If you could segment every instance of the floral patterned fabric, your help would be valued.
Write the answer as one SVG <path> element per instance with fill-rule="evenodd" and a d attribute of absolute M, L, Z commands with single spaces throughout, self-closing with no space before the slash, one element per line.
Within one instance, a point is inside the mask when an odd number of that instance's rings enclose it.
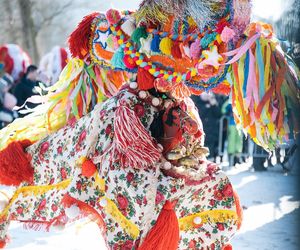
<path fill-rule="evenodd" d="M 2 213 L 0 228 L 0 238 L 4 239 L 9 220 L 16 220 L 35 223 L 44 223 L 48 226 L 63 222 L 66 216 L 65 209 L 61 202 L 66 194 L 74 199 L 91 208 L 99 214 L 104 222 L 103 229 L 108 249 L 136 249 L 154 224 L 166 200 L 176 202 L 175 209 L 180 228 L 180 238 L 179 249 L 221 249 L 230 239 L 236 231 L 238 226 L 238 219 L 236 203 L 231 185 L 227 177 L 218 168 L 215 164 L 205 161 L 206 167 L 204 178 L 199 182 L 187 184 L 185 179 L 169 177 L 161 171 L 162 162 L 143 168 L 134 168 L 130 166 L 121 166 L 119 160 L 113 159 L 111 149 L 114 139 L 114 122 L 116 109 L 121 105 L 125 105 L 135 112 L 145 129 L 149 131 L 150 126 L 158 109 L 138 98 L 136 94 L 124 89 L 117 95 L 109 99 L 104 103 L 95 107 L 93 111 L 78 121 L 71 121 L 67 126 L 56 133 L 30 146 L 26 151 L 32 155 L 31 163 L 34 168 L 34 186 L 24 186 L 19 188 L 12 199 L 6 213 Z M 81 166 L 83 157 L 90 159 L 97 167 L 95 174 L 89 177 L 83 175 Z M 201 223 L 194 223 L 195 217 L 203 219 Z"/>

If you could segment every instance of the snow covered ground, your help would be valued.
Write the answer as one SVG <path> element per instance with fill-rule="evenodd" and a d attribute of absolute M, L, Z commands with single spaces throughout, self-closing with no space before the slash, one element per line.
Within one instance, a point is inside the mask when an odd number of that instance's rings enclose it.
<path fill-rule="evenodd" d="M 246 166 L 240 166 L 227 172 L 241 198 L 242 205 L 246 207 L 244 211 L 244 223 L 238 235 L 233 239 L 232 243 L 235 250 L 266 250 L 281 249 L 294 250 L 299 249 L 300 195 L 297 186 L 299 182 L 299 172 L 300 166 L 289 175 L 285 176 L 279 167 L 275 167 L 266 172 L 259 173 L 250 171 Z M 99 230 L 94 223 L 71 225 L 63 231 L 52 231 L 49 233 L 24 230 L 22 226 L 14 221 L 10 228 L 10 234 L 12 241 L 6 249 L 13 250 L 100 250 L 105 249 Z"/>

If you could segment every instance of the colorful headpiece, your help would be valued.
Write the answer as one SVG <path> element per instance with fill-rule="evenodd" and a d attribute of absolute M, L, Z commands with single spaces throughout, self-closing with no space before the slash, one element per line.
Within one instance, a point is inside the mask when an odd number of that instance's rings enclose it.
<path fill-rule="evenodd" d="M 175 98 L 180 99 L 209 90 L 219 93 L 231 94 L 234 114 L 237 125 L 267 150 L 271 150 L 279 143 L 293 137 L 294 133 L 299 131 L 299 119 L 293 110 L 299 109 L 299 89 L 297 85 L 298 77 L 291 61 L 286 59 L 279 47 L 271 26 L 261 23 L 249 24 L 251 4 L 249 0 L 144 0 L 136 12 L 109 10 L 106 14 L 94 13 L 85 17 L 69 38 L 70 50 L 73 57 L 63 71 L 57 84 L 50 88 L 47 97 L 30 100 L 36 102 L 41 101 L 46 104 L 40 106 L 27 119 L 40 125 L 38 130 L 21 132 L 30 134 L 31 138 L 39 139 L 46 134 L 54 131 L 66 124 L 72 117 L 80 118 L 89 112 L 95 104 L 117 93 L 121 86 L 132 81 L 137 82 L 139 89 L 144 90 L 155 88 L 160 92 L 167 92 Z M 17 137 L 18 126 L 11 127 Z M 19 127 L 23 127 L 24 122 L 20 121 Z"/>

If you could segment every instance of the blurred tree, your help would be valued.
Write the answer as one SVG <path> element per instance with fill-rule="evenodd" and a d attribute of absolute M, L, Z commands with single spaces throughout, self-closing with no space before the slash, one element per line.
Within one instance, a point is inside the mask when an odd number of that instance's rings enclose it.
<path fill-rule="evenodd" d="M 63 16 L 65 12 L 72 4 L 72 0 L 65 1 L 55 0 L 47 0 L 43 1 L 35 0 L 1 0 L 1 6 L 4 10 L 0 18 L 1 27 L 3 24 L 3 30 L 1 30 L 0 38 L 0 42 L 11 43 L 16 43 L 29 53 L 32 58 L 34 63 L 38 63 L 39 57 L 40 57 L 38 45 L 38 37 L 40 32 L 47 27 L 59 16 Z"/>

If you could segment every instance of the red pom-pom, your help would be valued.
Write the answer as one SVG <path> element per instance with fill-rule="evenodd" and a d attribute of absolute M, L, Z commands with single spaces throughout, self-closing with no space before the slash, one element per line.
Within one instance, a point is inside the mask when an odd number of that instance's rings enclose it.
<path fill-rule="evenodd" d="M 125 65 L 128 69 L 133 69 L 137 67 L 137 66 L 133 58 L 129 55 L 125 55 L 123 61 Z"/>
<path fill-rule="evenodd" d="M 113 25 L 118 23 L 121 19 L 121 15 L 119 11 L 115 9 L 109 9 L 106 13 L 106 17 L 110 24 Z"/>
<path fill-rule="evenodd" d="M 140 67 L 138 69 L 137 80 L 138 86 L 140 90 L 148 90 L 152 88 L 154 88 L 154 82 L 155 78 L 146 70 Z"/>
<path fill-rule="evenodd" d="M 93 20 L 100 14 L 96 12 L 84 17 L 82 21 L 78 24 L 77 28 L 72 32 L 68 40 L 69 44 L 70 51 L 73 57 L 77 57 L 81 59 L 82 59 L 86 56 L 89 51 L 89 40 L 91 33 L 91 26 L 93 22 Z"/>
<path fill-rule="evenodd" d="M 89 178 L 90 177 L 94 175 L 97 169 L 94 163 L 90 160 L 85 160 L 82 165 L 82 175 Z"/>
<path fill-rule="evenodd" d="M 228 245 L 223 246 L 222 250 L 232 250 L 233 249 L 231 244 L 226 244 Z"/>
<path fill-rule="evenodd" d="M 20 183 L 25 181 L 32 184 L 34 171 L 31 165 L 31 156 L 23 150 L 32 143 L 28 140 L 23 141 L 18 141 L 10 143 L 5 149 L 0 152 L 0 183 L 4 185 L 12 186 L 16 186 L 20 185 Z"/>

